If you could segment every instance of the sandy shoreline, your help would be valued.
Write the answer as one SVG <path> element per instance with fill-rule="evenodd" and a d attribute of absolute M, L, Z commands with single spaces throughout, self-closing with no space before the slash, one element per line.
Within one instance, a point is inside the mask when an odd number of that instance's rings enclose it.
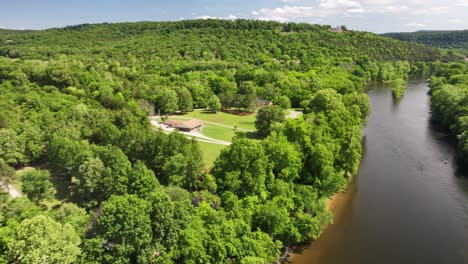
<path fill-rule="evenodd" d="M 341 190 L 330 197 L 327 202 L 326 207 L 328 212 L 332 213 L 333 217 L 333 222 L 323 227 L 322 233 L 316 240 L 312 240 L 308 242 L 301 246 L 299 246 L 292 251 L 286 263 L 313 263 L 313 260 L 318 258 L 320 255 L 320 248 L 315 248 L 318 244 L 314 242 L 320 240 L 327 235 L 328 232 L 333 232 L 333 230 L 329 230 L 335 225 L 338 225 L 341 221 L 346 221 L 346 214 L 349 213 L 350 205 L 353 199 L 354 195 L 356 191 L 356 186 L 357 176 L 353 176 L 346 184 Z M 310 249 L 314 246 L 314 250 Z"/>

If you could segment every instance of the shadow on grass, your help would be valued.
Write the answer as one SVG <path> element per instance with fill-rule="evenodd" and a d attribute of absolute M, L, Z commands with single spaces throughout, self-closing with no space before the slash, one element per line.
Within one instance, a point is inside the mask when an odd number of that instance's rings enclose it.
<path fill-rule="evenodd" d="M 71 195 L 69 187 L 70 183 L 68 178 L 65 174 L 56 172 L 55 170 L 50 170 L 51 172 L 51 180 L 56 190 L 55 196 L 57 200 L 69 200 Z"/>
<path fill-rule="evenodd" d="M 175 112 L 171 114 L 167 114 L 167 115 L 168 116 L 172 115 L 177 116 L 184 116 L 190 113 L 191 112 Z M 162 116 L 166 116 L 166 115 L 162 115 Z"/>
<path fill-rule="evenodd" d="M 262 138 L 255 132 L 250 132 L 236 131 L 235 134 L 235 138 L 243 138 L 259 140 Z"/>
<path fill-rule="evenodd" d="M 200 112 L 204 114 L 213 114 L 214 115 L 218 113 L 219 112 L 215 112 L 210 110 L 201 110 Z"/>

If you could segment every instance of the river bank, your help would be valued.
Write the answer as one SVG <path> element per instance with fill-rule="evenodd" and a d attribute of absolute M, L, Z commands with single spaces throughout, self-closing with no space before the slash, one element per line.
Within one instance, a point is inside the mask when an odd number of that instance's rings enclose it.
<path fill-rule="evenodd" d="M 315 248 L 313 251 L 308 249 L 313 245 L 322 243 L 320 242 L 327 239 L 326 237 L 330 235 L 329 230 L 335 225 L 340 225 L 340 222 L 346 219 L 345 215 L 350 213 L 350 205 L 352 204 L 352 200 L 356 191 L 357 176 L 353 176 L 347 183 L 342 190 L 336 193 L 328 199 L 326 206 L 328 212 L 330 212 L 333 216 L 333 222 L 323 227 L 323 230 L 321 234 L 316 240 L 312 241 L 308 241 L 302 244 L 294 246 L 290 250 L 289 258 L 287 259 L 286 263 L 294 263 L 304 258 L 308 260 L 314 259 L 318 259 L 320 252 L 320 248 Z"/>
<path fill-rule="evenodd" d="M 430 123 L 430 114 L 427 82 L 421 80 L 409 82 L 405 95 L 396 104 L 393 100 L 390 87 L 383 85 L 376 85 L 369 90 L 372 109 L 367 128 L 365 129 L 364 154 L 358 174 L 350 183 L 345 192 L 340 192 L 330 201 L 328 206 L 335 216 L 334 223 L 325 228 L 321 236 L 311 243 L 300 248 L 290 257 L 290 263 L 298 264 L 385 263 L 450 263 L 459 264 L 468 263 L 468 184 L 468 180 L 463 176 L 459 176 L 454 147 L 447 143 L 447 136 L 434 130 Z"/>

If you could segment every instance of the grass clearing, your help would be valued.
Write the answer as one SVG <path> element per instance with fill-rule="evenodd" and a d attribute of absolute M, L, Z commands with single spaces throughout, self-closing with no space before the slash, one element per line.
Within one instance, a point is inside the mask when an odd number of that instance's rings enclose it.
<path fill-rule="evenodd" d="M 178 116 L 196 118 L 204 121 L 216 123 L 222 125 L 230 126 L 253 131 L 255 130 L 255 123 L 256 115 L 254 114 L 249 115 L 245 116 L 238 115 L 222 112 L 218 112 L 214 113 L 203 110 L 195 110 L 195 111 L 178 115 Z M 177 115 L 169 117 L 172 118 L 177 117 Z"/>
<path fill-rule="evenodd" d="M 229 128 L 210 124 L 206 123 L 208 124 L 204 124 L 202 128 L 201 133 L 206 136 L 214 139 L 221 140 L 229 142 L 232 142 L 233 137 L 238 133 L 243 133 L 243 131 L 236 130 Z"/>
<path fill-rule="evenodd" d="M 169 119 L 176 119 L 187 120 L 190 118 L 194 118 L 205 121 L 202 128 L 201 133 L 205 136 L 213 139 L 232 142 L 233 137 L 235 137 L 237 133 L 245 133 L 243 129 L 252 131 L 256 131 L 255 126 L 256 115 L 254 114 L 244 116 L 222 112 L 218 112 L 214 113 L 203 110 L 194 110 L 196 111 L 185 113 L 177 114 L 169 116 Z M 204 162 L 207 169 L 213 167 L 214 162 L 219 155 L 222 149 L 226 148 L 227 146 L 206 142 L 199 141 L 200 148 L 203 153 Z M 233 127 L 237 127 L 238 129 L 234 131 Z"/>
<path fill-rule="evenodd" d="M 203 157 L 206 169 L 212 168 L 214 164 L 214 162 L 221 152 L 221 150 L 227 147 L 222 145 L 212 143 L 204 142 L 198 142 L 200 146 L 200 148 L 203 153 Z"/>

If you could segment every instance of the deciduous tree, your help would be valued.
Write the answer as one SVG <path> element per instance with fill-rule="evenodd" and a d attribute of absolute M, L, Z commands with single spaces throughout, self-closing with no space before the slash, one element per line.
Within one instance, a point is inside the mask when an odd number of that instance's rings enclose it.
<path fill-rule="evenodd" d="M 79 247 L 81 241 L 79 237 L 72 226 L 68 224 L 63 225 L 46 216 L 41 215 L 25 220 L 19 225 L 15 231 L 15 239 L 9 246 L 9 254 L 13 260 L 22 263 L 30 264 L 43 263 L 75 263 L 81 251 Z"/>

